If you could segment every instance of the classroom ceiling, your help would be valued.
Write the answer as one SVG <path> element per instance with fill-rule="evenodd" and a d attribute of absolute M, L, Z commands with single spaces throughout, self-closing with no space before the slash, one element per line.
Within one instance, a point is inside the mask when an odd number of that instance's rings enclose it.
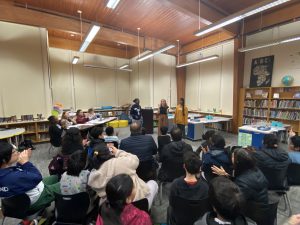
<path fill-rule="evenodd" d="M 49 38 L 62 39 L 80 42 L 81 40 L 80 20 L 78 10 L 82 12 L 82 19 L 87 25 L 91 22 L 96 22 L 107 28 L 105 36 L 102 28 L 93 42 L 97 44 L 126 51 L 137 52 L 137 28 L 141 27 L 140 34 L 143 38 L 143 47 L 149 49 L 154 49 L 160 46 L 170 43 L 176 43 L 176 40 L 180 40 L 180 45 L 186 45 L 201 39 L 192 34 L 201 26 L 202 27 L 217 21 L 233 13 L 237 12 L 262 1 L 263 0 L 200 0 L 200 18 L 199 15 L 199 0 L 121 0 L 117 7 L 113 10 L 106 7 L 108 0 L 14 0 L 14 5 L 20 8 L 33 10 L 39 12 L 71 19 L 74 21 L 72 29 L 58 29 L 55 27 L 47 27 L 49 32 Z M 225 32 L 228 36 L 233 37 L 239 33 L 239 24 L 236 23 L 217 32 Z M 118 31 L 118 38 L 110 38 L 109 31 Z M 83 29 L 83 38 L 84 36 L 87 29 Z M 113 32 L 111 37 L 116 36 Z M 127 34 L 128 40 L 126 38 Z"/>

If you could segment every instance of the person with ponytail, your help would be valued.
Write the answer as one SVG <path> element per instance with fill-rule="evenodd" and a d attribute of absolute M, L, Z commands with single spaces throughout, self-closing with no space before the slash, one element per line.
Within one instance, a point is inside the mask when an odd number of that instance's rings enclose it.
<path fill-rule="evenodd" d="M 180 98 L 180 101 L 176 108 L 175 113 L 174 122 L 177 126 L 182 132 L 182 137 L 184 138 L 186 136 L 185 133 L 185 127 L 188 123 L 188 109 L 185 105 L 185 101 L 184 98 Z"/>
<path fill-rule="evenodd" d="M 136 190 L 132 179 L 129 175 L 125 174 L 119 174 L 109 180 L 106 186 L 106 191 L 107 199 L 100 208 L 99 213 L 97 220 L 96 225 L 152 225 L 150 217 L 147 213 L 135 207 L 132 203 L 135 197 Z"/>

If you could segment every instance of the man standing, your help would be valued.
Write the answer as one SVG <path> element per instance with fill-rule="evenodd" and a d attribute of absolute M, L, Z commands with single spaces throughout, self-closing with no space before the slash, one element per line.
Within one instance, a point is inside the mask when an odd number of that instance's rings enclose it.
<path fill-rule="evenodd" d="M 142 118 L 141 111 L 140 100 L 137 98 L 133 100 L 133 105 L 131 107 L 130 111 L 130 115 L 132 119 L 132 123 L 140 123 L 138 124 L 142 125 Z"/>

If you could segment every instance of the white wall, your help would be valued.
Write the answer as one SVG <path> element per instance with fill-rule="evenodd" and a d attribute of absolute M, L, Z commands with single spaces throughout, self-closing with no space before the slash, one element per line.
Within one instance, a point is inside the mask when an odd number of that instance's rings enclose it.
<path fill-rule="evenodd" d="M 51 75 L 53 99 L 54 103 L 58 102 L 63 104 L 64 108 L 85 109 L 92 107 L 98 107 L 110 105 L 113 106 L 120 106 L 127 103 L 130 103 L 129 80 L 129 72 L 116 70 L 86 67 L 83 65 L 103 66 L 105 67 L 116 68 L 126 63 L 129 63 L 129 60 L 112 57 L 97 55 L 86 53 L 81 53 L 68 50 L 54 48 L 50 48 L 50 55 Z M 77 64 L 74 66 L 71 62 L 74 56 L 79 56 L 80 58 Z"/>
<path fill-rule="evenodd" d="M 176 60 L 174 56 L 163 54 L 159 54 L 150 59 L 139 62 L 136 59 L 136 57 L 130 60 L 130 63 L 133 70 L 130 76 L 130 92 L 131 100 L 137 97 L 141 99 L 141 105 L 144 107 L 157 107 L 161 99 L 166 99 L 170 107 L 171 106 L 176 106 L 177 100 L 176 72 L 175 67 Z"/>
<path fill-rule="evenodd" d="M 292 42 L 280 45 L 269 47 L 247 52 L 245 54 L 244 82 L 244 87 L 249 87 L 250 81 L 251 67 L 252 59 L 261 57 L 265 56 L 274 55 L 274 60 L 272 80 L 272 87 L 281 86 L 281 80 L 284 75 L 291 75 L 294 77 L 294 81 L 293 86 L 300 86 L 300 41 Z M 273 41 L 279 39 L 295 35 L 300 35 L 300 21 L 296 22 L 285 25 L 254 34 L 255 35 L 248 36 L 246 42 L 247 46 L 268 43 Z"/>
<path fill-rule="evenodd" d="M 48 115 L 51 108 L 51 100 L 49 86 L 47 52 L 47 30 L 40 28 L 3 22 L 0 22 L 0 97 L 0 116 L 4 116 L 6 117 L 15 115 L 19 117 L 26 114 L 32 114 L 36 117 L 36 113 L 41 113 L 44 115 Z"/>
<path fill-rule="evenodd" d="M 220 56 L 218 59 L 197 64 L 192 65 L 187 67 L 186 84 L 186 103 L 190 110 L 191 109 L 205 111 L 214 109 L 216 107 L 217 111 L 221 109 L 224 114 L 232 114 L 233 106 L 233 65 L 234 61 L 233 57 L 234 45 L 233 41 L 223 43 L 223 44 L 195 52 L 187 55 L 187 62 L 201 58 L 200 57 L 200 52 L 205 57 L 216 54 Z"/>

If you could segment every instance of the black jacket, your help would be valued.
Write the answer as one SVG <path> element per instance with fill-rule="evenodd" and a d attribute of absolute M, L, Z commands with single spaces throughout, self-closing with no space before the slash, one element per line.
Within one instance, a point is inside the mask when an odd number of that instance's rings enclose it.
<path fill-rule="evenodd" d="M 268 202 L 268 182 L 267 180 L 261 171 L 257 168 L 250 170 L 248 170 L 239 175 L 237 175 L 234 181 L 239 187 L 244 196 L 246 201 L 255 201 L 255 202 L 267 204 Z"/>
<path fill-rule="evenodd" d="M 158 176 L 159 180 L 167 182 L 171 182 L 176 178 L 183 176 L 185 172 L 183 168 L 183 156 L 186 151 L 193 151 L 192 147 L 188 144 L 187 144 L 183 141 L 179 141 L 175 142 L 172 142 L 164 147 L 161 154 L 160 159 L 162 163 L 160 171 Z"/>
<path fill-rule="evenodd" d="M 258 167 L 261 168 L 267 168 L 279 170 L 284 169 L 286 169 L 290 163 L 290 160 L 287 152 L 281 149 L 277 148 L 262 148 L 262 149 L 255 152 L 254 155 L 255 158 L 257 162 Z"/>
<path fill-rule="evenodd" d="M 157 155 L 157 146 L 152 136 L 146 135 L 139 134 L 135 135 L 132 135 L 129 137 L 122 140 L 120 144 L 120 149 L 135 155 L 138 157 L 141 162 L 146 161 L 153 160 L 153 155 Z"/>
<path fill-rule="evenodd" d="M 140 120 L 141 118 L 141 106 L 136 104 L 134 104 L 131 106 L 130 113 L 131 117 L 136 120 Z"/>
<path fill-rule="evenodd" d="M 157 137 L 158 143 L 158 153 L 160 157 L 161 153 L 161 152 L 164 146 L 170 143 L 171 143 L 171 139 L 169 135 L 161 135 Z"/>
<path fill-rule="evenodd" d="M 50 142 L 54 147 L 60 147 L 62 143 L 62 136 L 61 138 L 63 130 L 63 129 L 56 125 L 56 124 L 52 124 L 49 126 L 49 130 Z"/>
<path fill-rule="evenodd" d="M 194 223 L 194 225 L 221 225 L 215 221 L 216 216 L 215 212 L 207 212 L 203 217 Z M 239 216 L 233 221 L 227 221 L 232 225 L 247 225 L 247 221 L 246 220 L 243 216 Z"/>
<path fill-rule="evenodd" d="M 189 184 L 184 180 L 184 176 L 179 178 L 175 179 L 172 184 L 170 191 L 169 201 L 171 207 L 177 207 L 171 203 L 173 203 L 173 201 L 174 197 L 178 197 L 189 200 L 199 200 L 204 199 L 208 197 L 208 192 L 209 188 L 207 183 L 203 180 L 202 179 L 198 180 L 198 182 L 194 184 Z"/>

